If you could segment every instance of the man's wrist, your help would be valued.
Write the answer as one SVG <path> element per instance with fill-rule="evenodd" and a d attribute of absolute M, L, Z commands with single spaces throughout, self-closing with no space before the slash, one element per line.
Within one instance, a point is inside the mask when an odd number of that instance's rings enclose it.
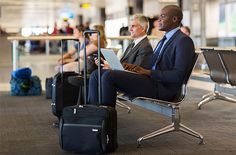
<path fill-rule="evenodd" d="M 151 70 L 146 70 L 146 75 L 150 76 L 151 74 Z"/>

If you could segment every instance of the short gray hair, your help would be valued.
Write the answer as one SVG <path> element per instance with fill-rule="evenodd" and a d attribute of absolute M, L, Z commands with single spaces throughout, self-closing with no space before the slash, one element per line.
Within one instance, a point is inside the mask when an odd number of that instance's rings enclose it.
<path fill-rule="evenodd" d="M 142 14 L 134 14 L 134 15 L 130 17 L 130 21 L 132 21 L 136 19 L 137 19 L 140 25 L 144 28 L 146 32 L 148 32 L 149 26 L 149 21 L 147 17 Z"/>

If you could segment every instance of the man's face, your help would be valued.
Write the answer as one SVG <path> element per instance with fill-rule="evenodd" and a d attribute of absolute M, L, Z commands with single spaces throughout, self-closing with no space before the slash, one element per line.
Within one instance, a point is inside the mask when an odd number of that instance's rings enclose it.
<path fill-rule="evenodd" d="M 174 22 L 175 19 L 173 19 L 177 17 L 173 17 L 173 16 L 170 9 L 166 8 L 165 8 L 161 10 L 160 16 L 158 20 L 159 25 L 159 29 L 160 31 L 164 31 L 168 32 L 169 31 L 173 28 L 175 23 Z"/>
<path fill-rule="evenodd" d="M 144 29 L 139 23 L 137 19 L 133 19 L 135 20 L 132 20 L 129 26 L 129 29 L 131 36 L 133 39 L 138 38 L 144 35 L 145 34 L 145 30 Z"/>

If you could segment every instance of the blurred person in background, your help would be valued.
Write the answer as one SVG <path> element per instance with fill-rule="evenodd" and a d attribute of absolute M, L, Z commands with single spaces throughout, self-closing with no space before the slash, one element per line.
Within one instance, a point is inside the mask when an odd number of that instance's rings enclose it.
<path fill-rule="evenodd" d="M 159 30 L 158 18 L 159 18 L 158 16 L 157 19 L 153 22 L 153 26 L 154 26 L 151 31 L 151 35 L 154 36 L 156 36 L 158 39 L 159 41 L 165 34 L 165 32 Z"/>
<path fill-rule="evenodd" d="M 182 32 L 189 36 L 190 36 L 191 32 L 190 28 L 187 26 L 181 26 L 180 29 Z"/>
<path fill-rule="evenodd" d="M 78 61 L 80 64 L 80 69 L 83 70 L 84 50 L 84 43 L 85 41 L 86 48 L 86 55 L 88 59 L 87 64 L 88 62 L 88 68 L 89 72 L 97 68 L 93 60 L 96 55 L 98 50 L 98 46 L 97 33 L 92 33 L 89 37 L 89 39 L 85 39 L 84 41 L 83 33 L 84 29 L 80 29 L 76 28 L 78 29 L 74 29 L 74 36 L 79 39 L 81 46 L 80 50 L 79 55 L 77 55 L 78 53 L 76 48 L 75 48 L 67 53 L 65 55 L 64 53 L 63 59 L 59 59 L 58 62 L 60 70 L 61 72 L 62 70 L 62 64 L 63 66 L 63 71 L 73 71 L 78 72 Z M 103 25 L 95 25 L 91 28 L 94 30 L 96 30 L 100 32 L 100 46 L 101 48 L 105 48 L 107 45 L 106 37 L 104 27 Z M 58 66 L 57 69 L 58 71 Z"/>

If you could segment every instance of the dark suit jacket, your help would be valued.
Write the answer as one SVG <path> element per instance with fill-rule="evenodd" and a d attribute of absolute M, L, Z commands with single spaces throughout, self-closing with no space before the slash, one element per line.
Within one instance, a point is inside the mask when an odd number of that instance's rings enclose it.
<path fill-rule="evenodd" d="M 122 64 L 124 62 L 137 65 L 147 69 L 150 69 L 151 67 L 151 62 L 153 51 L 152 47 L 151 46 L 147 37 L 142 40 L 127 54 L 126 53 L 131 47 L 130 47 L 131 45 L 128 46 L 125 52 L 125 53 L 122 58 L 120 60 Z"/>
<path fill-rule="evenodd" d="M 180 91 L 183 80 L 186 73 L 191 63 L 192 63 L 195 51 L 194 45 L 192 39 L 178 30 L 164 46 L 156 65 L 156 70 L 151 71 L 151 77 L 155 84 L 157 88 L 157 93 L 158 99 L 167 100 L 173 100 L 177 93 Z"/>

